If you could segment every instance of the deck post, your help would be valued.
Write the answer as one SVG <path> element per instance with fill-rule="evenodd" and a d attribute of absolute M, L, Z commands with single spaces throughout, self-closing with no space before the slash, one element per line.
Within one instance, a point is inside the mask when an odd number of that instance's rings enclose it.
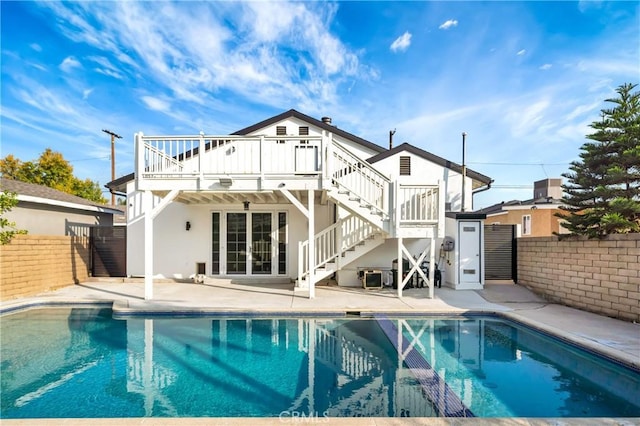
<path fill-rule="evenodd" d="M 308 189 L 307 191 L 308 195 L 308 242 L 309 240 L 308 249 L 308 275 L 307 275 L 309 282 L 309 298 L 315 298 L 315 247 L 315 219 L 314 196 L 314 190 Z"/>
<path fill-rule="evenodd" d="M 199 139 L 198 166 L 199 178 L 201 181 L 204 179 L 203 164 L 203 160 L 205 153 L 205 148 L 204 133 L 202 130 L 199 135 Z M 212 145 L 211 148 L 213 148 Z"/>
<path fill-rule="evenodd" d="M 153 234 L 153 195 L 151 191 L 147 190 L 143 192 L 144 224 L 144 273 L 144 296 L 145 300 L 153 300 Z"/>
<path fill-rule="evenodd" d="M 429 298 L 432 299 L 434 298 L 435 276 L 435 237 L 433 234 L 430 239 L 430 248 L 429 271 L 428 284 L 429 286 Z"/>

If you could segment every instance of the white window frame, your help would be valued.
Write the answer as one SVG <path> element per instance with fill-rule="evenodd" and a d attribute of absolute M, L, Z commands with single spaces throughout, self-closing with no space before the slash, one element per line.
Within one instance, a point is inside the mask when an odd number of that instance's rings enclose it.
<path fill-rule="evenodd" d="M 531 215 L 523 215 L 522 218 L 522 235 L 531 235 L 532 227 L 532 219 Z"/>

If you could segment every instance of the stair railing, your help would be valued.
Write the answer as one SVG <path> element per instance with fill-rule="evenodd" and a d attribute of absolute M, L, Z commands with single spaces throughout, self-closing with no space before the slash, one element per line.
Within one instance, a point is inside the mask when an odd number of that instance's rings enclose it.
<path fill-rule="evenodd" d="M 335 260 L 345 252 L 360 244 L 370 238 L 377 232 L 377 228 L 355 215 L 351 214 L 323 230 L 315 235 L 314 242 L 315 246 L 316 268 L 320 268 Z M 309 240 L 299 242 L 298 261 L 298 274 L 299 282 L 308 276 L 308 248 Z"/>
<path fill-rule="evenodd" d="M 389 217 L 388 200 L 388 195 L 390 184 L 390 179 L 371 166 L 370 164 L 354 155 L 341 145 L 337 141 L 333 140 L 333 168 L 332 179 L 334 183 L 338 184 L 339 189 L 346 190 L 359 198 L 365 204 L 371 208 L 373 213 L 379 214 L 384 218 Z"/>

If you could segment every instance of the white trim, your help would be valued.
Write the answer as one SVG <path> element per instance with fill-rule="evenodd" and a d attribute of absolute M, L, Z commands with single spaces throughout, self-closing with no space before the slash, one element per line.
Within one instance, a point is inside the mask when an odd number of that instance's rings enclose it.
<path fill-rule="evenodd" d="M 121 214 L 125 214 L 122 211 L 115 209 L 104 207 L 85 205 L 74 203 L 44 198 L 26 195 L 18 194 L 16 198 L 20 201 L 36 203 L 56 206 L 89 211 L 94 211 L 104 213 Z"/>

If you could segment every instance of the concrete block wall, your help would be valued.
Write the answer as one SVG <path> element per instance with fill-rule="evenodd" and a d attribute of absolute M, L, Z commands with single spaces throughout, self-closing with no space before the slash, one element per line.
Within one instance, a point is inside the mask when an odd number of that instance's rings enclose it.
<path fill-rule="evenodd" d="M 25 297 L 81 282 L 88 278 L 90 271 L 89 237 L 21 235 L 17 235 L 9 244 L 0 246 L 0 300 L 6 300 L 19 297 Z"/>
<path fill-rule="evenodd" d="M 581 237 L 572 237 L 558 241 L 558 237 L 517 238 L 517 246 L 518 284 L 523 285 L 550 301 L 596 313 L 624 320 L 640 322 L 640 234 L 610 235 L 602 240 L 591 240 Z"/>

